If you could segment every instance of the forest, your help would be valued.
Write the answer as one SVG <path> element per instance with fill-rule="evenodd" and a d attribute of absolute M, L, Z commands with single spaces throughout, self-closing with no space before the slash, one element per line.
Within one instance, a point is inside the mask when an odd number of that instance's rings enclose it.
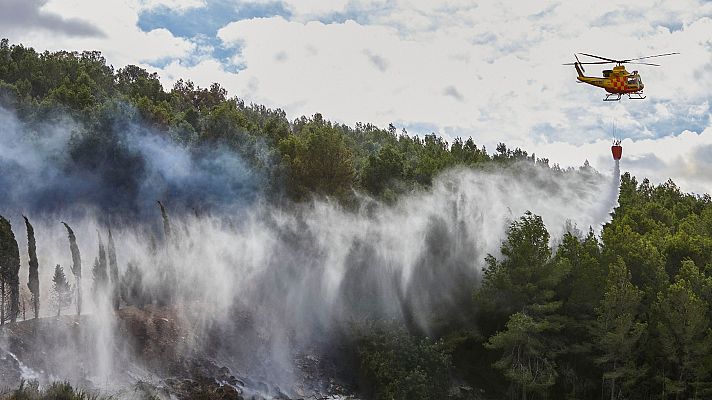
<path fill-rule="evenodd" d="M 53 281 L 39 281 L 32 220 L 59 215 L 68 202 L 100 208 L 107 226 L 92 271 L 83 278 L 85 285 L 109 291 L 112 310 L 181 300 L 141 286 L 141 274 L 129 263 L 119 264 L 109 225 L 128 224 L 160 209 L 165 237 L 172 235 L 168 211 L 177 216 L 207 214 L 231 205 L 236 198 L 243 202 L 263 201 L 286 210 L 319 199 L 329 199 L 345 212 L 358 212 L 372 202 L 389 205 L 413 194 L 430 190 L 439 175 L 456 167 L 482 171 L 506 169 L 522 175 L 538 169 L 561 179 L 576 174 L 599 175 L 589 165 L 565 169 L 520 149 L 509 149 L 503 142 L 490 152 L 471 138 L 449 141 L 434 133 L 410 134 L 391 125 L 384 129 L 365 122 L 350 126 L 331 122 L 319 114 L 290 121 L 285 112 L 230 97 L 218 82 L 205 89 L 183 79 L 166 91 L 157 75 L 132 64 L 115 70 L 98 52 L 39 52 L 4 39 L 0 43 L 0 108 L 12 111 L 32 135 L 42 136 L 45 127 L 73 121 L 68 154 L 58 162 L 64 174 L 93 170 L 95 186 L 66 193 L 58 186 L 26 194 L 9 193 L 24 184 L 21 176 L 0 176 L 0 212 L 26 213 L 24 228 L 0 217 L 0 276 L 2 324 L 12 324 L 26 315 L 59 315 L 73 303 L 81 314 L 81 296 L 72 293 L 81 282 L 81 259 L 70 221 L 65 226 L 73 262 L 69 272 L 77 278 L 74 284 L 56 262 L 38 267 L 52 270 Z M 557 237 L 535 211 L 511 217 L 497 249 L 484 257 L 480 278 L 467 282 L 466 294 L 450 309 L 430 308 L 428 331 L 408 318 L 391 319 L 372 316 L 348 322 L 349 330 L 340 332 L 344 370 L 359 395 L 375 400 L 456 399 L 712 399 L 712 200 L 709 194 L 686 194 L 670 180 L 659 185 L 623 172 L 616 205 L 603 227 L 572 227 Z M 210 181 L 207 174 L 197 186 L 168 187 L 161 198 L 144 198 L 139 177 L 150 173 L 146 163 L 117 132 L 131 129 L 135 123 L 193 155 L 215 152 L 237 156 L 254 179 Z M 20 265 L 19 245 L 27 232 L 29 265 Z M 38 286 L 52 287 L 53 298 L 40 300 Z M 213 191 L 213 183 L 233 188 L 228 197 Z M 436 277 L 442 267 L 434 257 L 427 266 Z M 173 199 L 170 210 L 155 201 Z M 60 204 L 54 200 L 60 195 L 66 199 Z"/>

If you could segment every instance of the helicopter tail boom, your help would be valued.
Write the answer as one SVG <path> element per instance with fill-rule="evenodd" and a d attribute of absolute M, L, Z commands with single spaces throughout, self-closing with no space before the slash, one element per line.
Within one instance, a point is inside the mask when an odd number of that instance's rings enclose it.
<path fill-rule="evenodd" d="M 578 74 L 579 79 L 584 77 L 584 73 L 583 73 L 581 68 L 578 63 L 574 63 L 574 65 Z"/>

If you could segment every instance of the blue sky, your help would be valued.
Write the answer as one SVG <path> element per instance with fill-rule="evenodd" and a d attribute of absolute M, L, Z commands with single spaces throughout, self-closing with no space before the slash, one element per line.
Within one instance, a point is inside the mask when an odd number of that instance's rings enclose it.
<path fill-rule="evenodd" d="M 411 0 L 264 0 L 242 1 L 171 0 L 32 0 L 7 0 L 0 27 L 11 40 L 41 49 L 100 50 L 115 67 L 134 63 L 157 72 L 168 89 L 178 78 L 191 79 L 203 87 L 218 81 L 234 96 L 285 110 L 291 119 L 319 112 L 329 119 L 353 125 L 359 121 L 407 128 L 411 134 L 439 133 L 449 138 L 470 136 L 491 150 L 501 141 L 532 151 L 562 165 L 581 165 L 585 159 L 604 172 L 610 167 L 609 144 L 614 123 L 623 142 L 630 171 L 662 182 L 671 177 L 688 190 L 709 192 L 712 185 L 712 123 L 710 115 L 712 100 L 712 2 L 687 0 L 626 2 L 603 0 L 595 3 L 556 1 L 521 2 L 517 1 Z M 658 59 L 662 67 L 637 66 L 646 84 L 647 100 L 602 103 L 603 91 L 576 82 L 574 69 L 560 64 L 572 61 L 574 52 L 587 52 L 613 58 L 628 58 L 675 51 L 682 55 Z M 597 76 L 603 67 L 591 65 L 586 73 Z"/>
<path fill-rule="evenodd" d="M 196 7 L 183 10 L 172 8 L 167 5 L 161 5 L 141 11 L 138 15 L 138 28 L 145 32 L 149 32 L 155 29 L 167 29 L 172 35 L 199 43 L 205 48 L 209 48 L 209 55 L 219 60 L 226 61 L 239 50 L 239 46 L 225 46 L 217 37 L 217 31 L 228 23 L 248 19 L 280 16 L 288 18 L 292 15 L 283 3 L 277 1 L 265 3 L 237 2 L 226 0 L 220 0 L 211 2 L 203 7 Z M 153 62 L 149 64 L 158 67 L 163 67 L 168 60 L 162 60 L 165 62 Z"/>

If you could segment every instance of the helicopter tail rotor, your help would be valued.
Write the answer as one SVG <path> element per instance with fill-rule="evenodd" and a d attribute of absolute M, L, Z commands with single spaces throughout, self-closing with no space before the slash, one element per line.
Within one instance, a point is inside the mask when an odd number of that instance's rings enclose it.
<path fill-rule="evenodd" d="M 576 59 L 576 62 L 573 63 L 577 72 L 579 78 L 585 77 L 584 76 L 585 71 L 583 66 L 575 53 L 574 55 Z"/>
<path fill-rule="evenodd" d="M 585 70 L 583 66 L 575 53 L 574 54 L 576 61 L 581 70 L 581 72 L 585 73 Z M 579 76 L 583 76 L 583 74 L 581 73 L 579 73 Z M 577 70 L 578 72 L 578 67 Z"/>

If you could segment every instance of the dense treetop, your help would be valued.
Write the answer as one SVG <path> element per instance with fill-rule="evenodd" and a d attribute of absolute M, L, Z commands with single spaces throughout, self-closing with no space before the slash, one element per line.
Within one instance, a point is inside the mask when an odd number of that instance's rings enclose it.
<path fill-rule="evenodd" d="M 471 139 L 456 138 L 451 144 L 433 133 L 413 136 L 392 126 L 382 129 L 371 124 L 358 123 L 352 127 L 328 121 L 318 114 L 289 121 L 284 111 L 246 103 L 237 97 L 229 97 L 226 90 L 216 83 L 207 88 L 198 87 L 192 81 L 178 80 L 170 91 L 164 90 L 157 74 L 133 65 L 117 69 L 107 64 L 100 52 L 37 52 L 33 49 L 2 40 L 0 44 L 0 106 L 14 109 L 23 121 L 36 125 L 69 115 L 85 127 L 75 140 L 73 157 L 90 166 L 98 162 L 95 157 L 127 157 L 122 154 L 112 154 L 111 131 L 121 129 L 127 118 L 139 122 L 189 148 L 197 149 L 204 145 L 224 145 L 240 154 L 253 168 L 270 177 L 268 187 L 284 189 L 291 199 L 302 200 L 316 194 L 347 200 L 356 188 L 383 199 L 392 199 L 400 193 L 430 185 L 434 176 L 445 169 L 457 165 L 481 167 L 494 161 L 527 160 L 547 165 L 549 160 L 534 157 L 519 149 L 511 150 L 501 143 L 492 155 Z M 126 111 L 125 105 L 133 107 L 136 113 Z M 131 165 L 130 160 L 124 160 L 123 165 Z"/>

